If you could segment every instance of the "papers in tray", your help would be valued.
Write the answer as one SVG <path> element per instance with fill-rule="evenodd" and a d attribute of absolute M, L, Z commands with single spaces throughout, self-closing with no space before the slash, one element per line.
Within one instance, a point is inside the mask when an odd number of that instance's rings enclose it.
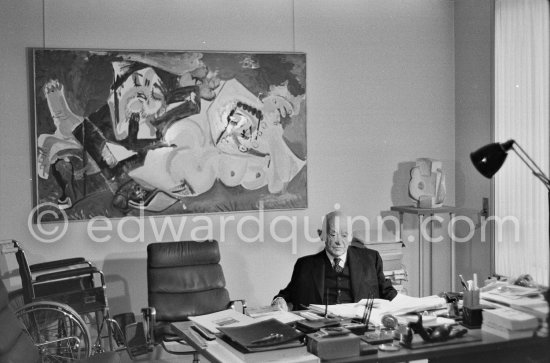
<path fill-rule="evenodd" d="M 305 335 L 299 332 L 295 329 L 275 319 L 269 319 L 244 326 L 232 327 L 221 327 L 217 328 L 224 334 L 221 338 L 233 345 L 237 349 L 248 352 L 252 352 L 295 347 L 303 345 L 300 339 Z"/>
<path fill-rule="evenodd" d="M 219 332 L 218 328 L 232 326 L 230 327 L 247 325 L 255 322 L 256 320 L 251 317 L 238 312 L 232 309 L 229 309 L 218 312 L 204 315 L 189 317 L 189 319 L 195 323 L 200 325 L 204 328 L 215 334 Z"/>

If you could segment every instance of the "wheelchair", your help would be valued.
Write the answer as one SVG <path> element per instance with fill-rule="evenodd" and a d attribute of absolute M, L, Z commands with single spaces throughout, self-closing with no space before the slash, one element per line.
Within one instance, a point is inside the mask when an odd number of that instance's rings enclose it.
<path fill-rule="evenodd" d="M 110 317 L 108 302 L 105 294 L 106 288 L 103 273 L 90 262 L 80 257 L 29 265 L 21 244 L 14 240 L 0 241 L 0 249 L 3 254 L 14 253 L 17 261 L 22 287 L 18 293 L 19 297 L 12 297 L 18 306 L 13 306 L 17 317 L 24 325 L 28 334 L 38 348 L 44 362 L 67 362 L 79 360 L 104 351 L 104 340 L 108 343 L 109 351 L 127 349 L 124 336 L 117 321 Z"/>

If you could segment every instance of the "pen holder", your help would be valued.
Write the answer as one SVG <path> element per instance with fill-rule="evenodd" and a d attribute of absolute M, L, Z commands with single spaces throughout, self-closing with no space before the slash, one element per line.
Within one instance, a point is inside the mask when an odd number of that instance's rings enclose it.
<path fill-rule="evenodd" d="M 468 290 L 470 291 L 465 291 L 463 295 L 463 307 L 470 308 L 476 308 L 480 306 L 480 291 L 478 290 Z"/>
<path fill-rule="evenodd" d="M 465 291 L 463 295 L 463 325 L 469 328 L 479 328 L 482 323 L 482 309 L 480 305 L 480 290 L 473 290 L 471 291 Z"/>
<path fill-rule="evenodd" d="M 469 308 L 467 307 L 463 307 L 463 317 L 462 324 L 466 327 L 471 329 L 480 328 L 482 324 L 482 309 L 479 305 L 478 307 Z"/>

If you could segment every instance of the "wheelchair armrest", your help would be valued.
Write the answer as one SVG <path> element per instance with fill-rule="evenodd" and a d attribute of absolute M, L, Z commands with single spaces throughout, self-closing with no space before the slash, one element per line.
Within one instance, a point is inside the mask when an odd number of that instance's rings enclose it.
<path fill-rule="evenodd" d="M 246 314 L 246 307 L 247 309 L 246 300 L 244 299 L 234 299 L 236 300 L 231 300 L 228 305 L 228 308 L 235 309 L 235 304 L 236 302 L 240 302 L 241 303 L 242 311 L 243 314 Z"/>
<path fill-rule="evenodd" d="M 90 262 L 81 257 L 71 258 L 53 261 L 41 263 L 34 264 L 29 266 L 30 272 L 38 272 L 42 271 L 62 268 L 76 265 L 87 264 L 90 266 L 93 266 Z"/>
<path fill-rule="evenodd" d="M 86 276 L 96 273 L 101 273 L 96 267 L 81 267 L 83 268 L 72 269 L 55 272 L 39 275 L 35 278 L 37 283 L 45 282 L 67 278 L 71 278 L 75 277 Z"/>

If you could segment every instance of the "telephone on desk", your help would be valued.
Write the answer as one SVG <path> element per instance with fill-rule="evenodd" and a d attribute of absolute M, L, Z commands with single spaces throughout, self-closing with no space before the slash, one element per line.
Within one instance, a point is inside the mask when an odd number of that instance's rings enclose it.
<path fill-rule="evenodd" d="M 419 334 L 424 341 L 432 343 L 435 342 L 443 342 L 454 338 L 458 338 L 463 336 L 469 331 L 464 328 L 457 328 L 451 325 L 442 325 L 432 328 L 425 328 L 423 325 L 423 315 L 417 313 L 418 319 L 416 322 L 410 322 L 406 328 L 404 333 L 401 333 L 400 344 L 406 347 L 410 346 L 412 342 L 414 333 Z"/>

